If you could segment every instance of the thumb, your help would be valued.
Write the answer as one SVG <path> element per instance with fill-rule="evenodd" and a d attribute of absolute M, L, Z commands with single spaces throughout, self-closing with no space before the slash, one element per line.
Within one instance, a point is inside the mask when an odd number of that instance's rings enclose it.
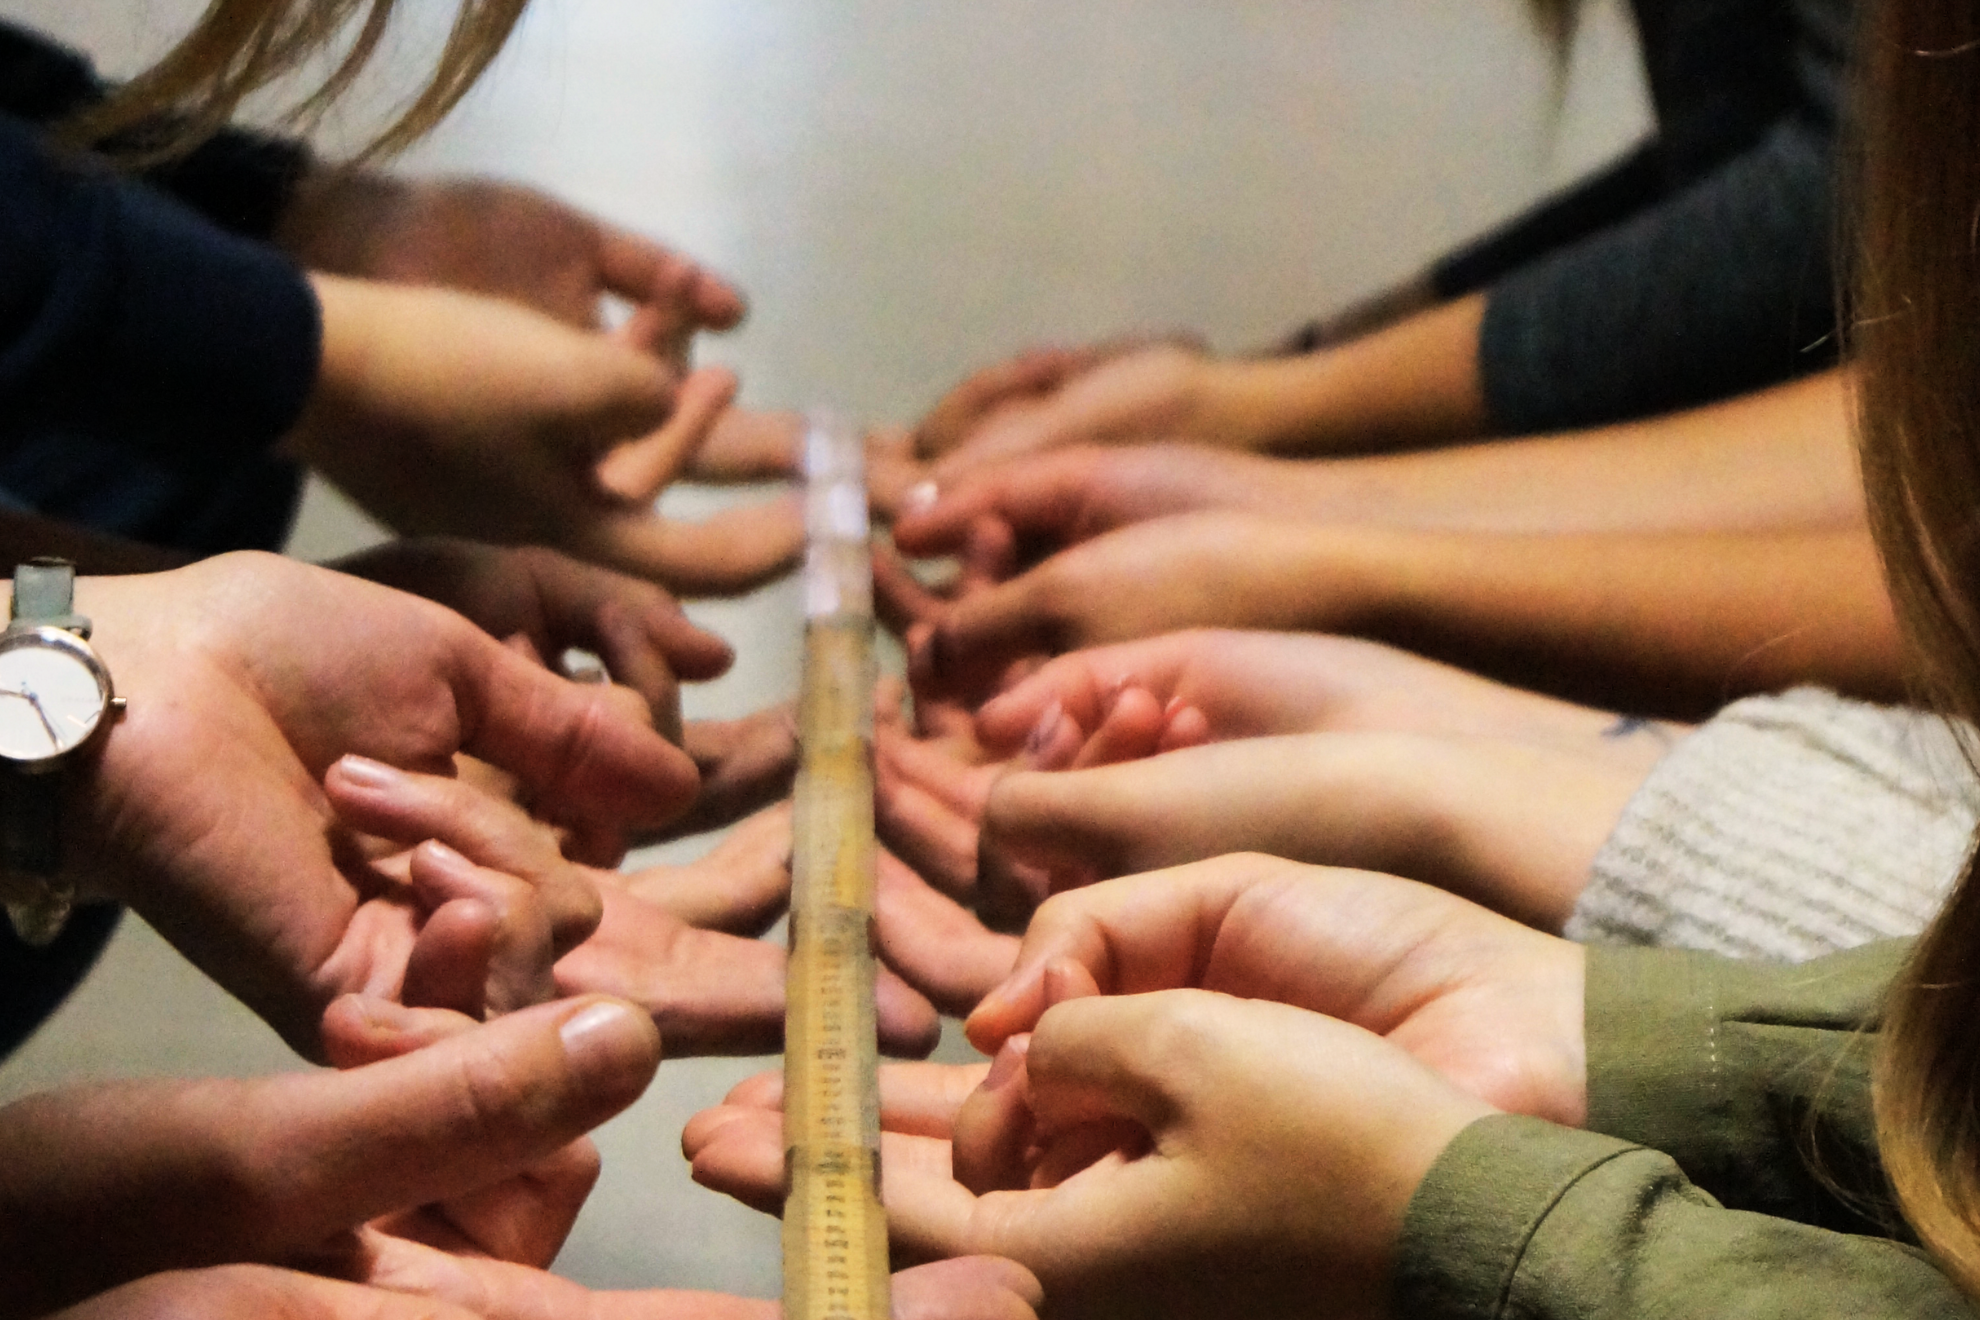
<path fill-rule="evenodd" d="M 235 1123 L 252 1149 L 265 1153 L 258 1215 L 270 1255 L 317 1242 L 390 1211 L 457 1197 L 500 1181 L 554 1153 L 629 1105 L 645 1089 L 660 1061 L 660 1039 L 647 1014 L 621 1001 L 594 997 L 531 1008 L 392 1059 L 344 1072 L 304 1074 L 271 1079 Z"/>

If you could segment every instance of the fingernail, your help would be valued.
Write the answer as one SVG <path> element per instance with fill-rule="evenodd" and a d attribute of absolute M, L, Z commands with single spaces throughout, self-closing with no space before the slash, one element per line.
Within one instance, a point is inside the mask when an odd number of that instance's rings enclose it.
<path fill-rule="evenodd" d="M 981 1085 L 982 1090 L 995 1091 L 1008 1083 L 1021 1067 L 1028 1052 L 1030 1033 L 1022 1033 L 1008 1038 L 994 1060 L 991 1068 Z"/>
<path fill-rule="evenodd" d="M 919 513 L 933 507 L 938 500 L 939 492 L 937 483 L 932 480 L 924 480 L 911 487 L 903 499 L 903 508 L 910 513 Z"/>
<path fill-rule="evenodd" d="M 387 764 L 354 754 L 346 754 L 336 764 L 339 774 L 360 788 L 383 792 L 397 789 L 406 783 L 405 775 Z"/>
<path fill-rule="evenodd" d="M 1049 705 L 1032 728 L 1025 745 L 1025 754 L 1034 759 L 1040 756 L 1052 742 L 1064 719 L 1063 703 L 1055 698 Z"/>
<path fill-rule="evenodd" d="M 1130 679 L 1126 676 L 1121 676 L 1111 685 L 1103 699 L 1100 713 L 1102 724 L 1112 714 L 1120 699 L 1130 685 Z"/>
<path fill-rule="evenodd" d="M 430 861 L 446 867 L 455 868 L 463 867 L 472 868 L 473 864 L 465 856 L 438 840 L 428 840 L 419 845 L 419 849 Z"/>
<path fill-rule="evenodd" d="M 653 1028 L 648 1018 L 627 1004 L 606 1000 L 581 1009 L 563 1023 L 559 1034 L 571 1069 L 583 1080 L 603 1079 L 624 1071 L 629 1065 L 645 1063 L 651 1057 Z"/>

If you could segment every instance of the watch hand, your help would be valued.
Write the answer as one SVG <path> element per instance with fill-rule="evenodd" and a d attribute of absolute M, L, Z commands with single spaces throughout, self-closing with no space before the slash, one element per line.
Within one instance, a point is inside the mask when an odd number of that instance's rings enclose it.
<path fill-rule="evenodd" d="M 52 746 L 58 749 L 61 747 L 61 740 L 38 698 L 32 691 L 22 690 L 20 694 L 29 701 L 48 734 Z"/>

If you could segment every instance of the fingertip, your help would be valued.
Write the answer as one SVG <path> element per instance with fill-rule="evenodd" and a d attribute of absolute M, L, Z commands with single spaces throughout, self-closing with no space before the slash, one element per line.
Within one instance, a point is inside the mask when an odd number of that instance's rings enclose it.
<path fill-rule="evenodd" d="M 647 1012 L 628 1002 L 601 996 L 590 996 L 575 1001 L 558 1023 L 558 1034 L 570 1072 L 586 1090 L 602 1097 L 623 1097 L 622 1103 L 629 1103 L 641 1093 L 658 1068 L 663 1053 L 660 1032 Z"/>
<path fill-rule="evenodd" d="M 781 1110 L 784 1087 L 784 1076 L 779 1068 L 758 1073 L 740 1082 L 729 1091 L 723 1100 L 726 1105 Z"/>
<path fill-rule="evenodd" d="M 1170 714 L 1157 745 L 1157 751 L 1165 752 L 1204 745 L 1211 741 L 1211 729 L 1207 716 L 1196 707 L 1184 705 Z"/>
<path fill-rule="evenodd" d="M 940 1017 L 931 1003 L 888 968 L 881 967 L 876 978 L 876 1010 L 881 1050 L 890 1057 L 915 1059 L 926 1058 L 939 1042 L 941 1031 Z"/>

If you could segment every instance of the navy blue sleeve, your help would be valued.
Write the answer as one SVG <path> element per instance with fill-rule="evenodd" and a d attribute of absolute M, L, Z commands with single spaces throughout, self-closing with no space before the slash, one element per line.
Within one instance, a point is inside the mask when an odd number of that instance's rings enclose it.
<path fill-rule="evenodd" d="M 145 169 L 140 176 L 226 228 L 258 239 L 271 237 L 296 184 L 311 166 L 310 152 L 298 142 L 231 127 L 218 132 L 191 150 Z M 36 125 L 50 126 L 101 101 L 110 89 L 84 56 L 25 28 L 0 20 L 0 111 Z M 139 149 L 170 134 L 176 125 L 165 120 L 105 145 L 111 150 Z"/>
<path fill-rule="evenodd" d="M 1479 347 L 1479 366 L 1492 430 L 1503 435 L 1541 432 L 1666 412 L 1761 387 L 1832 364 L 1836 357 L 1833 255 L 1834 137 L 1828 126 L 1797 119 L 1781 122 L 1755 145 L 1643 213 L 1505 276 L 1490 289 Z"/>
<path fill-rule="evenodd" d="M 293 425 L 315 379 L 320 353 L 320 309 L 303 274 L 280 251 L 227 233 L 168 196 L 84 163 L 57 160 L 32 126 L 0 116 L 0 449 L 31 433 L 62 427 L 118 435 L 129 447 L 183 469 L 217 471 L 263 450 Z"/>

